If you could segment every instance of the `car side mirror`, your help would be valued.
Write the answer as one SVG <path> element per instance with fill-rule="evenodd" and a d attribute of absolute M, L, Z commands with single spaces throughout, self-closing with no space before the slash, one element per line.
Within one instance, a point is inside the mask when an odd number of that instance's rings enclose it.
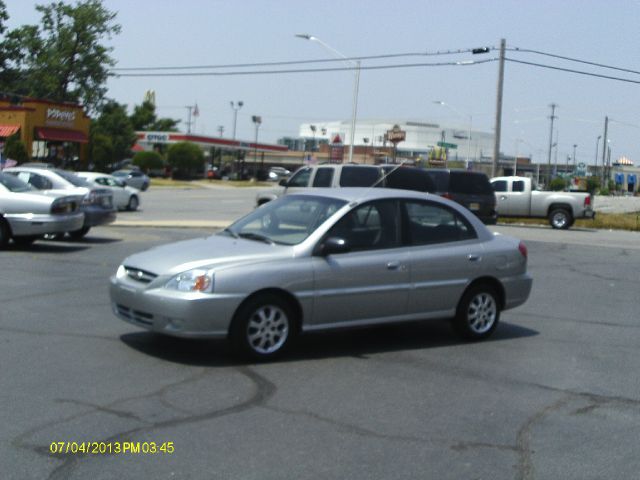
<path fill-rule="evenodd" d="M 346 239 L 339 237 L 328 237 L 321 243 L 318 249 L 318 254 L 321 256 L 329 256 L 327 255 L 346 253 L 351 250 L 349 243 Z"/>
<path fill-rule="evenodd" d="M 289 186 L 288 185 L 288 181 L 287 179 L 283 179 L 279 181 L 279 185 L 285 187 Z"/>

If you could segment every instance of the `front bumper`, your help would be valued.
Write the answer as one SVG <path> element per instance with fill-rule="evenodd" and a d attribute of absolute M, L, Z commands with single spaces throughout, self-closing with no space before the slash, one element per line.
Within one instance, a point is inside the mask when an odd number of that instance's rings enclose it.
<path fill-rule="evenodd" d="M 131 281 L 114 276 L 110 280 L 110 294 L 113 313 L 122 320 L 151 331 L 172 336 L 190 338 L 223 338 L 227 336 L 232 319 L 243 298 L 239 295 L 208 294 L 191 292 L 182 292 L 161 288 L 146 288 Z"/>
<path fill-rule="evenodd" d="M 85 215 L 83 227 L 91 227 L 109 224 L 114 222 L 116 219 L 117 211 L 114 209 L 107 209 L 99 206 L 90 205 L 81 207 Z"/>
<path fill-rule="evenodd" d="M 12 235 L 17 237 L 22 236 L 37 236 L 47 234 L 51 234 L 62 233 L 70 231 L 79 230 L 83 225 L 85 217 L 84 213 L 80 212 L 56 215 L 50 214 L 34 214 L 30 213 L 22 214 L 7 214 L 5 217 L 11 227 Z"/>

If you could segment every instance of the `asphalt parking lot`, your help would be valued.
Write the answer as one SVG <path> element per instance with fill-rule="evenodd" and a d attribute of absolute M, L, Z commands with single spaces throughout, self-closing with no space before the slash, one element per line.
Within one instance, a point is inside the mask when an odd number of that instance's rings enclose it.
<path fill-rule="evenodd" d="M 0 251 L 0 364 L 3 368 L 0 378 L 0 461 L 5 479 L 163 478 L 180 479 L 381 479 L 450 478 L 535 479 L 636 478 L 640 467 L 640 385 L 634 378 L 640 364 L 639 347 L 640 236 L 632 233 L 574 230 L 558 232 L 542 228 L 498 227 L 499 231 L 526 239 L 534 288 L 528 304 L 503 314 L 501 327 L 489 341 L 468 344 L 457 339 L 445 321 L 306 336 L 281 361 L 258 365 L 238 361 L 221 341 L 190 341 L 158 337 L 116 319 L 109 310 L 108 279 L 126 255 L 163 243 L 211 233 L 211 229 L 155 227 L 143 223 L 137 227 L 115 226 L 94 228 L 82 242 L 36 242 L 31 248 Z M 106 444 L 173 444 L 173 453 L 51 453 L 51 442 L 102 442 Z M 223 222 L 242 209 L 252 208 L 248 192 L 202 200 L 213 207 L 202 215 L 210 222 Z M 140 215 L 170 215 L 147 196 Z M 174 219 L 186 221 L 192 212 L 182 204 L 183 214 Z M 135 219 L 136 213 L 120 215 L 120 222 Z"/>

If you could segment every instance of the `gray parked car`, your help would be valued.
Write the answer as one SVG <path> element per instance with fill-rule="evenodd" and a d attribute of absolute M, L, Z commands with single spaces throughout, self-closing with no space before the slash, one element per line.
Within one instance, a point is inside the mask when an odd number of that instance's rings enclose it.
<path fill-rule="evenodd" d="M 75 239 L 81 238 L 87 234 L 91 227 L 112 223 L 116 218 L 116 210 L 114 206 L 112 193 L 108 189 L 94 187 L 71 172 L 55 169 L 32 168 L 19 166 L 3 170 L 4 172 L 14 175 L 39 190 L 48 195 L 58 196 L 62 194 L 74 196 L 84 214 L 84 222 L 80 229 L 68 231 L 69 235 Z"/>
<path fill-rule="evenodd" d="M 111 281 L 110 290 L 113 312 L 123 320 L 154 332 L 181 337 L 229 337 L 241 350 L 257 359 L 267 359 L 280 353 L 301 332 L 450 317 L 455 330 L 465 338 L 480 339 L 489 336 L 497 326 L 501 310 L 517 307 L 527 301 L 533 281 L 527 273 L 527 248 L 518 239 L 491 233 L 473 213 L 456 203 L 431 194 L 395 189 L 331 188 L 291 194 L 265 204 L 216 235 L 158 247 L 126 258 Z"/>
<path fill-rule="evenodd" d="M 74 197 L 61 195 L 53 196 L 48 196 L 36 191 L 30 185 L 11 175 L 0 172 L 0 249 L 6 246 L 11 238 L 15 244 L 28 245 L 38 238 L 46 234 L 55 234 L 79 229 L 83 226 L 84 214 L 78 210 L 78 203 Z"/>
<path fill-rule="evenodd" d="M 132 169 L 130 170 L 119 170 L 112 172 L 111 176 L 112 175 L 122 181 L 127 185 L 142 191 L 146 191 L 150 184 L 150 178 L 145 174 L 141 171 L 136 169 Z"/>

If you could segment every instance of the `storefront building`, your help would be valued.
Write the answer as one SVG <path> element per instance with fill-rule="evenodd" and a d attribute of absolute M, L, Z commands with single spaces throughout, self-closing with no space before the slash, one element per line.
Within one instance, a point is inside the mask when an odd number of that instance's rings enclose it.
<path fill-rule="evenodd" d="M 29 157 L 35 161 L 40 161 L 52 163 L 57 166 L 70 167 L 86 165 L 88 154 L 88 148 L 90 120 L 80 105 L 69 103 L 58 103 L 44 100 L 30 99 L 24 99 L 20 104 L 14 104 L 0 98 L 0 143 L 4 144 L 8 137 L 18 133 L 27 150 Z"/>

